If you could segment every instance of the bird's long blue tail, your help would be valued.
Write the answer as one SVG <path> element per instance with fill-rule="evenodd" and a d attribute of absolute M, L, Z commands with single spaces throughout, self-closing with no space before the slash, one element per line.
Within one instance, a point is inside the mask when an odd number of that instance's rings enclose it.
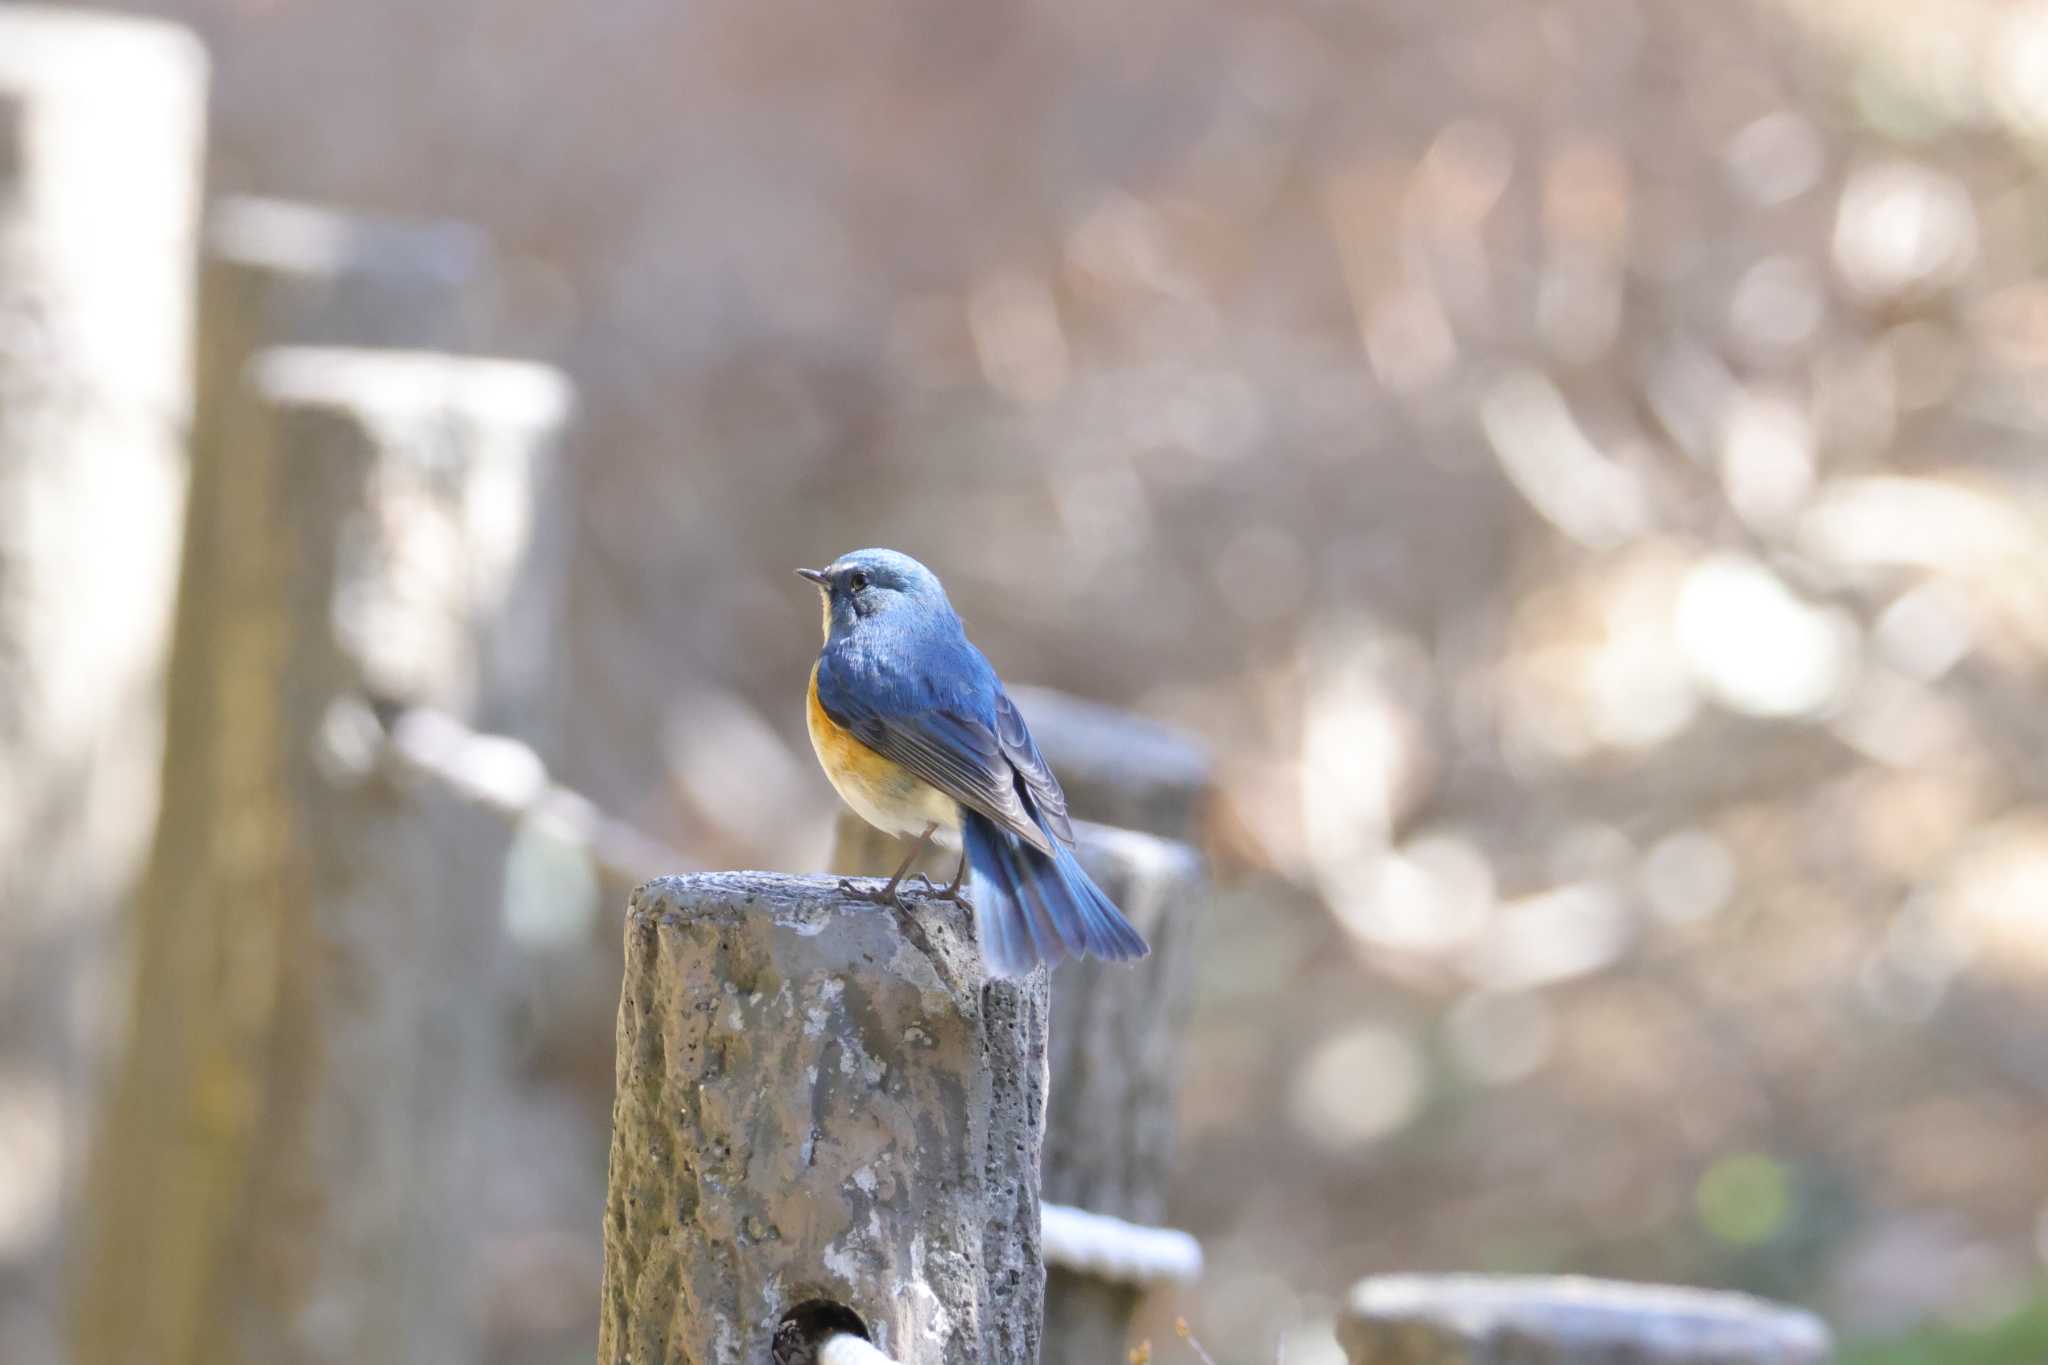
<path fill-rule="evenodd" d="M 982 953 L 992 974 L 1004 977 L 1022 976 L 1041 963 L 1055 963 L 1068 956 L 1091 955 L 1110 960 L 1129 960 L 1144 956 L 1150 947 L 1056 837 L 1048 836 L 1056 851 L 1050 857 L 977 813 L 968 812 L 964 821 L 963 840 L 975 876 L 971 896 Z"/>

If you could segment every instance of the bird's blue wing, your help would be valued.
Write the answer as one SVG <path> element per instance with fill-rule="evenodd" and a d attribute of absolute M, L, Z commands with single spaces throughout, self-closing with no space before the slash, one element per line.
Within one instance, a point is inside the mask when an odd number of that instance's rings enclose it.
<path fill-rule="evenodd" d="M 1064 796 L 989 664 L 970 644 L 925 640 L 905 651 L 917 666 L 884 652 L 826 649 L 816 675 L 819 702 L 829 717 L 868 746 L 1045 853 L 1053 852 L 1053 838 L 1073 842 Z"/>
<path fill-rule="evenodd" d="M 1069 845 L 1075 843 L 1063 790 L 1039 751 L 1019 711 L 998 683 L 995 733 L 1005 758 L 1024 784 L 1033 805 L 1055 837 Z"/>

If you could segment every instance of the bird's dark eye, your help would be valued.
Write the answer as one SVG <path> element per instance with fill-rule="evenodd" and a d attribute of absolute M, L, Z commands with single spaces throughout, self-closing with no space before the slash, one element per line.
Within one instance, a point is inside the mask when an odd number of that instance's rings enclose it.
<path fill-rule="evenodd" d="M 864 572 L 855 571 L 848 575 L 846 582 L 849 591 L 856 593 L 863 591 L 869 584 L 868 576 Z"/>

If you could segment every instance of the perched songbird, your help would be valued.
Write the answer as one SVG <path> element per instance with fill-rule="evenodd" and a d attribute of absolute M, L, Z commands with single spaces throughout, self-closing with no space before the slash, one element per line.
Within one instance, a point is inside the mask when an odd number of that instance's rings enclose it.
<path fill-rule="evenodd" d="M 975 879 L 972 902 L 982 954 L 993 975 L 1016 976 L 1074 954 L 1124 961 L 1145 955 L 1149 946 L 1076 862 L 1064 795 L 991 665 L 968 638 L 939 581 L 924 565 L 894 550 L 870 549 L 845 555 L 824 570 L 797 570 L 823 591 L 825 642 L 809 683 L 808 724 L 815 750 L 832 785 L 855 812 L 884 833 L 915 838 L 918 846 L 874 899 L 895 903 L 896 889 L 917 853 L 930 840 L 962 850 L 960 870 L 936 895 L 958 901 L 965 869 L 971 864 Z"/>

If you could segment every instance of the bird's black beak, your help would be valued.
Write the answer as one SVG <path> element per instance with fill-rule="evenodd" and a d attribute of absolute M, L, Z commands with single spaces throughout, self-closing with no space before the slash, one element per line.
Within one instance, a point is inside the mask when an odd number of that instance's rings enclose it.
<path fill-rule="evenodd" d="M 794 571 L 801 577 L 805 578 L 822 587 L 829 585 L 829 575 L 823 570 L 804 568 L 799 568 Z"/>

